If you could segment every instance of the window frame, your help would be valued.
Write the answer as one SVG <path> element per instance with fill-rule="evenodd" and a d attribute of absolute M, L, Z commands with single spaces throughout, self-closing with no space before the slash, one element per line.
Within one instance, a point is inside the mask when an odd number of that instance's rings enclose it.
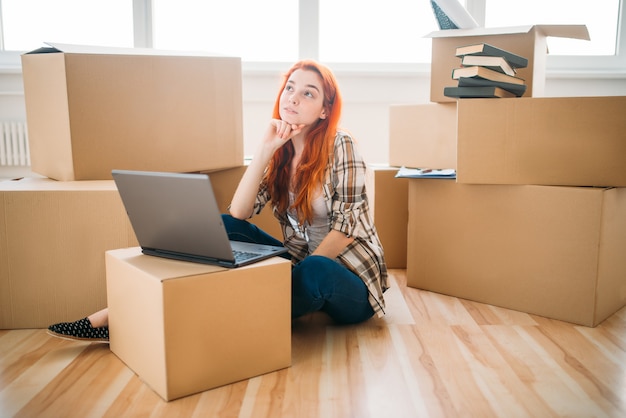
<path fill-rule="evenodd" d="M 619 9 L 616 49 L 616 54 L 612 56 L 547 56 L 547 73 L 563 76 L 583 77 L 587 75 L 596 77 L 617 78 L 626 76 L 626 30 L 622 27 L 626 22 L 626 0 L 620 0 Z M 319 16 L 319 0 L 299 0 L 299 56 L 313 58 L 318 57 L 319 47 L 319 30 L 318 19 L 311 19 L 311 16 Z M 391 74 L 399 75 L 422 74 L 430 71 L 430 63 L 395 64 L 391 63 L 328 63 L 336 71 L 344 73 Z M 133 0 L 134 47 L 152 48 L 152 0 Z M 0 72 L 5 73 L 21 72 L 21 64 L 20 55 L 27 51 L 0 51 Z M 281 71 L 291 63 L 277 62 L 257 62 L 243 61 L 242 66 L 244 72 L 266 72 Z M 466 0 L 466 7 L 479 24 L 485 21 L 485 0 Z M 2 41 L 0 28 L 0 46 Z"/>
<path fill-rule="evenodd" d="M 615 56 L 586 56 L 548 55 L 547 60 L 547 72 L 553 74 L 558 74 L 562 76 L 579 76 L 587 74 L 595 77 L 602 76 L 609 77 L 626 75 L 626 31 L 623 27 L 626 22 L 626 0 L 619 0 L 618 10 L 619 10 Z M 472 15 L 479 24 L 484 24 L 486 13 L 486 0 L 466 0 L 466 8 Z"/>

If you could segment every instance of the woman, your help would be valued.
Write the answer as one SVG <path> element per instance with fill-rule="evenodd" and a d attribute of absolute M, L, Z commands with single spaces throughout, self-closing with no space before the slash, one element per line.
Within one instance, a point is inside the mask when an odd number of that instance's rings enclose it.
<path fill-rule="evenodd" d="M 292 264 L 292 319 L 316 311 L 323 311 L 339 324 L 357 323 L 384 314 L 383 294 L 387 287 L 387 271 L 382 248 L 370 214 L 365 187 L 366 165 L 360 156 L 350 135 L 338 129 L 342 101 L 335 77 L 329 69 L 313 61 L 299 61 L 287 72 L 275 103 L 273 114 L 254 157 L 238 185 L 227 214 L 223 218 L 231 239 L 287 246 Z M 108 313 L 106 309 L 77 322 L 56 324 L 49 328 L 50 334 L 67 338 L 106 341 L 108 337 Z M 269 203 L 282 228 L 283 242 L 278 241 L 247 221 Z"/>

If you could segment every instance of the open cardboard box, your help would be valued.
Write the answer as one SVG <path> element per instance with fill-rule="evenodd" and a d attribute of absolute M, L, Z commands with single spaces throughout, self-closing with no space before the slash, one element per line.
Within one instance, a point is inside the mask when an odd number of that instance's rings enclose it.
<path fill-rule="evenodd" d="M 452 79 L 452 69 L 460 67 L 460 59 L 454 54 L 457 47 L 478 43 L 487 43 L 522 56 L 528 59 L 528 67 L 518 71 L 518 77 L 523 78 L 528 86 L 524 97 L 543 97 L 545 89 L 545 75 L 547 55 L 547 37 L 559 37 L 589 40 L 588 30 L 585 25 L 528 25 L 511 27 L 459 29 L 435 31 L 425 36 L 432 38 L 431 83 L 430 101 L 435 102 L 453 102 L 454 98 L 444 96 L 444 88 L 448 86 L 457 86 L 457 80 Z"/>
<path fill-rule="evenodd" d="M 189 395 L 287 367 L 291 365 L 291 261 L 277 257 L 247 266 L 233 269 L 143 255 L 139 247 L 108 251 L 106 255 L 106 270 L 109 313 L 110 349 L 152 389 L 166 401 Z"/>
<path fill-rule="evenodd" d="M 55 44 L 21 55 L 32 171 L 55 180 L 111 180 L 111 169 L 127 169 L 184 172 L 241 166 L 243 159 L 242 84 L 240 58 L 147 49 L 133 49 Z"/>

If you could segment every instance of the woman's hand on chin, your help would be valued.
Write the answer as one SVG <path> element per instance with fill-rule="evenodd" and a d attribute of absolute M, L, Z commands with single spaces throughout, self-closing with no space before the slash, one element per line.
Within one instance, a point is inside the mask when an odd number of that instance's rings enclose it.
<path fill-rule="evenodd" d="M 303 124 L 292 124 L 280 119 L 272 119 L 267 133 L 266 139 L 270 139 L 270 141 L 273 136 L 274 141 L 282 146 L 288 140 L 302 132 L 302 129 L 306 126 Z"/>

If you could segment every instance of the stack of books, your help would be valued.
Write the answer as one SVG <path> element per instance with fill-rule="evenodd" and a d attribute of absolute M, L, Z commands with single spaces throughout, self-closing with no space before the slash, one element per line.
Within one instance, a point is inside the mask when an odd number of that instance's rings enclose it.
<path fill-rule="evenodd" d="M 465 98 L 492 97 L 496 98 L 519 97 L 523 95 L 526 90 L 525 80 L 517 76 L 517 69 L 524 68 L 528 65 L 528 59 L 500 48 L 484 43 L 480 43 L 456 48 L 456 56 L 461 59 L 461 67 L 453 69 L 452 78 L 458 80 L 458 87 L 444 87 L 444 95 L 448 97 Z"/>

